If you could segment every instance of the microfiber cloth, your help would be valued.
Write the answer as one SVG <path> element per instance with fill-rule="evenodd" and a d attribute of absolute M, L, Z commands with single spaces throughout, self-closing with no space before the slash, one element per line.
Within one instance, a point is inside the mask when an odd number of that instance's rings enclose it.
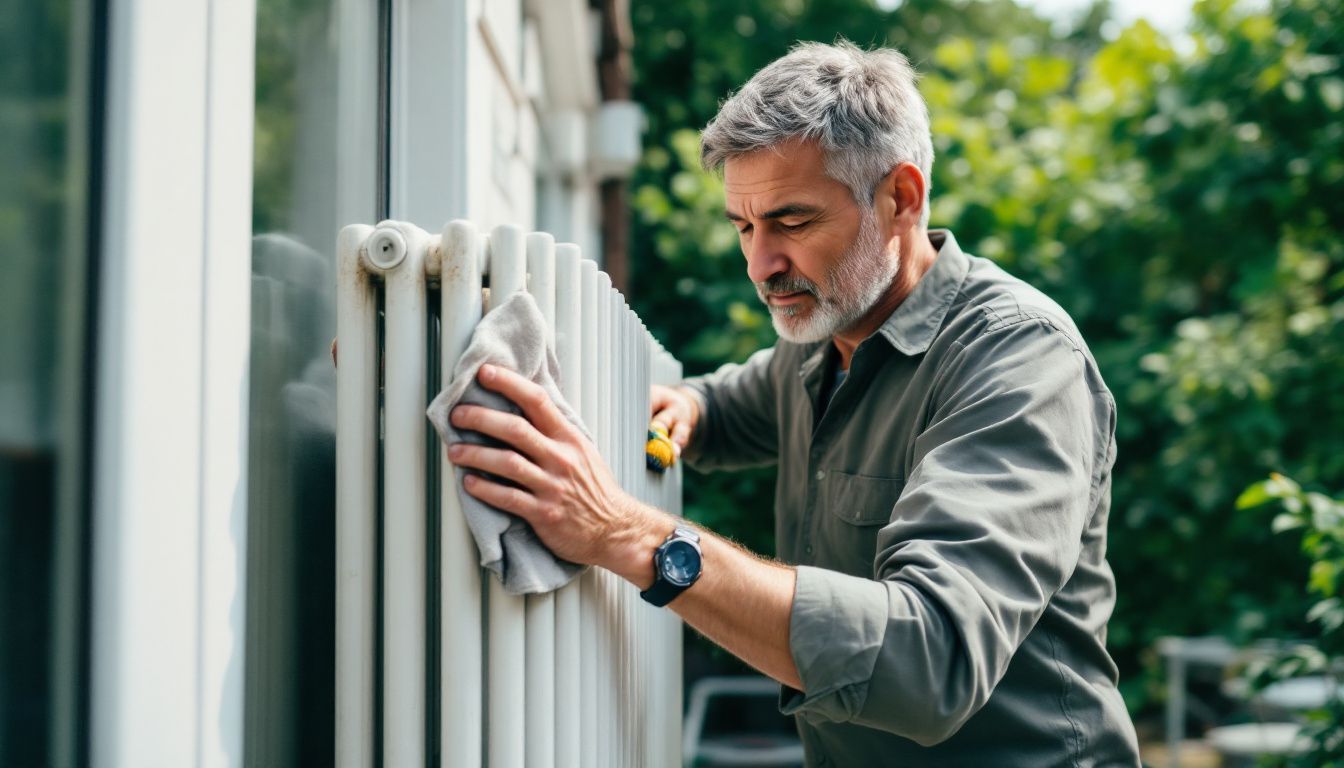
<path fill-rule="evenodd" d="M 477 325 L 471 341 L 455 367 L 450 384 L 433 399 L 426 414 L 445 444 L 461 442 L 508 447 L 496 440 L 471 430 L 456 430 L 448 416 L 458 404 L 472 404 L 521 415 L 521 410 L 505 397 L 482 387 L 476 379 L 480 366 L 487 363 L 512 369 L 543 388 L 563 415 L 589 436 L 588 432 L 557 386 L 559 371 L 555 356 L 546 344 L 547 326 L 533 296 L 520 291 L 489 312 Z M 515 595 L 550 592 L 566 584 L 587 568 L 556 557 L 542 542 L 525 520 L 481 501 L 464 490 L 462 483 L 469 470 L 455 467 L 458 491 L 463 513 L 479 549 L 481 565 L 498 575 L 506 591 Z"/>

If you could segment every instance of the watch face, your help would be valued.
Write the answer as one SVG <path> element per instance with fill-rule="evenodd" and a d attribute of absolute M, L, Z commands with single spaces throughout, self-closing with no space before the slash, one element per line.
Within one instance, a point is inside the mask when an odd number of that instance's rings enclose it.
<path fill-rule="evenodd" d="M 678 586 L 686 586 L 693 582 L 700 572 L 701 568 L 701 559 L 699 551 L 689 542 L 674 539 L 666 548 L 660 561 L 660 565 L 663 577 L 668 581 Z"/>

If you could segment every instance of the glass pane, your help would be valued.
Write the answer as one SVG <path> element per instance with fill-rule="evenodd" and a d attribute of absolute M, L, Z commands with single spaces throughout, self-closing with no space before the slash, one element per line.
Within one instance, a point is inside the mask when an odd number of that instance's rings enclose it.
<path fill-rule="evenodd" d="M 335 241 L 342 224 L 375 221 L 378 195 L 378 4 L 360 0 L 259 0 L 257 21 L 250 414 L 247 658 L 245 717 L 246 765 L 333 765 L 334 619 L 334 458 L 335 374 L 328 349 L 335 334 Z"/>
<path fill-rule="evenodd" d="M 91 311 L 86 293 L 87 251 L 90 12 L 79 0 L 11 4 L 0 30 L 0 208 L 0 377 L 0 765 L 69 765 L 77 761 L 79 737 L 77 694 L 82 655 L 78 624 L 83 565 L 79 552 L 87 499 L 83 458 L 88 436 L 82 398 L 88 350 L 86 321 Z"/>

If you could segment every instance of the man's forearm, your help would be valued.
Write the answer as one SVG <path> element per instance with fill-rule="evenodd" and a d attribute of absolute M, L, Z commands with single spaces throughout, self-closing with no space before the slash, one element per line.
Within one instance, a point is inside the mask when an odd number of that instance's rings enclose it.
<path fill-rule="evenodd" d="M 704 570 L 699 580 L 668 605 L 699 632 L 773 679 L 799 690 L 802 686 L 790 649 L 789 632 L 796 574 L 793 568 L 760 558 L 709 531 L 700 528 Z M 603 566 L 644 590 L 654 582 L 652 553 L 678 523 L 665 513 L 642 504 L 632 513 L 633 531 Z"/>

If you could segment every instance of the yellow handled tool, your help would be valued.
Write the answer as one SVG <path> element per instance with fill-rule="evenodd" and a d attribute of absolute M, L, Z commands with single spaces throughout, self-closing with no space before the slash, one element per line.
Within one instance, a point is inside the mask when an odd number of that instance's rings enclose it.
<path fill-rule="evenodd" d="M 650 421 L 646 446 L 646 463 L 649 469 L 660 473 L 672 466 L 675 462 L 675 450 L 666 428 L 660 421 Z"/>

